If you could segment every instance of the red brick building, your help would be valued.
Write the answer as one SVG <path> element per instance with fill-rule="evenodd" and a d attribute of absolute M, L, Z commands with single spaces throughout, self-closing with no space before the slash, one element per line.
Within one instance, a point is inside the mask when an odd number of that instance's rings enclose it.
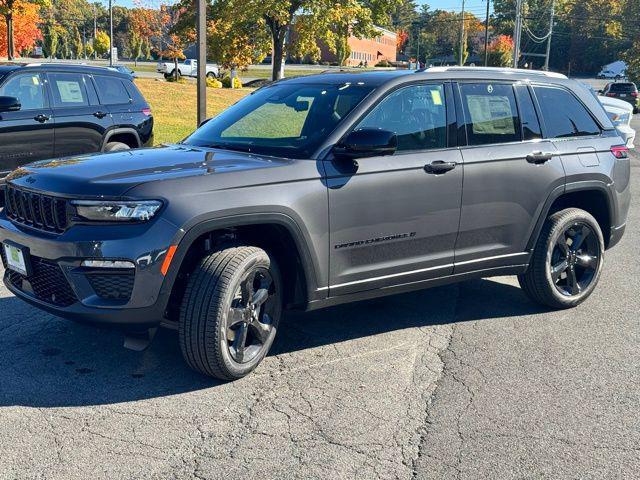
<path fill-rule="evenodd" d="M 346 64 L 349 66 L 357 66 L 366 62 L 369 66 L 373 66 L 383 60 L 390 62 L 396 62 L 396 33 L 380 27 L 376 27 L 379 33 L 377 37 L 359 39 L 353 36 L 349 37 L 348 43 L 351 50 L 351 54 Z M 338 58 L 324 45 L 320 45 L 322 62 L 336 62 Z"/>

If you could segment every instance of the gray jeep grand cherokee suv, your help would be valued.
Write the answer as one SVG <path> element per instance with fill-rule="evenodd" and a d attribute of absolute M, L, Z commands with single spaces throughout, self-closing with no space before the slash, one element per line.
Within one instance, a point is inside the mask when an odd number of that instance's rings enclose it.
<path fill-rule="evenodd" d="M 326 74 L 286 80 L 258 90 L 205 124 L 180 143 L 159 148 L 38 162 L 14 171 L 7 179 L 6 207 L 0 215 L 0 235 L 7 287 L 18 297 L 61 317 L 119 325 L 142 347 L 159 325 L 177 328 L 183 356 L 193 369 L 223 379 L 239 378 L 252 371 L 270 350 L 283 309 L 313 309 L 475 278 L 499 275 L 517 275 L 524 291 L 535 301 L 553 308 L 570 308 L 584 301 L 595 289 L 603 266 L 605 249 L 615 246 L 623 234 L 630 198 L 628 153 L 602 106 L 585 87 L 560 75 L 530 71 L 472 68 L 434 68 L 418 72 L 398 71 Z"/>

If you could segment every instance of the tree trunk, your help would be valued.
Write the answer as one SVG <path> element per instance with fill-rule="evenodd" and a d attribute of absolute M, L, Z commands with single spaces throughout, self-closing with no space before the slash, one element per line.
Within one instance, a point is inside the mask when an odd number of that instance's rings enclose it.
<path fill-rule="evenodd" d="M 7 55 L 9 61 L 14 60 L 13 24 L 12 12 L 10 10 L 6 15 L 7 39 Z"/>
<path fill-rule="evenodd" d="M 174 74 L 176 82 L 178 81 L 179 77 L 178 60 L 177 55 L 174 59 Z"/>

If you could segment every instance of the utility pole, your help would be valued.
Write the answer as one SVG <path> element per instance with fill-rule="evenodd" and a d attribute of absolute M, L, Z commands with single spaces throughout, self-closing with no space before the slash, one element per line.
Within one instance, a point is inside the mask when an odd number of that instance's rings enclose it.
<path fill-rule="evenodd" d="M 416 70 L 419 70 L 420 68 L 420 58 L 419 60 L 420 54 L 420 44 L 421 32 L 421 28 L 418 29 L 417 43 L 417 47 L 416 60 L 417 66 Z"/>
<path fill-rule="evenodd" d="M 196 26 L 197 40 L 197 117 L 197 127 L 206 120 L 206 64 L 207 60 L 206 49 L 206 0 L 197 0 L 197 22 Z"/>
<path fill-rule="evenodd" d="M 544 70 L 547 71 L 549 70 L 550 51 L 553 32 L 554 21 L 555 9 L 554 11 L 555 4 L 555 0 L 552 0 L 550 16 L 550 24 L 546 48 L 546 53 L 544 66 Z"/>
<path fill-rule="evenodd" d="M 513 67 L 516 68 L 518 67 L 518 62 L 520 54 L 520 48 L 522 25 L 522 0 L 516 0 L 516 17 L 514 29 L 514 35 L 513 39 L 514 43 L 513 58 Z"/>
<path fill-rule="evenodd" d="M 95 42 L 97 35 L 97 14 L 95 5 L 93 6 L 94 20 L 94 31 L 92 47 L 94 47 L 94 52 L 93 57 L 94 55 L 94 60 L 97 59 L 97 55 L 95 51 Z"/>
<path fill-rule="evenodd" d="M 464 65 L 464 45 L 465 37 L 464 39 L 465 31 L 465 0 L 462 0 L 461 22 L 460 39 L 459 63 L 460 67 Z"/>
<path fill-rule="evenodd" d="M 490 4 L 490 0 L 487 0 L 486 12 L 485 25 L 484 51 L 484 67 L 488 66 L 488 32 L 489 24 Z"/>
<path fill-rule="evenodd" d="M 109 0 L 109 17 L 110 27 L 109 44 L 110 48 L 109 57 L 109 65 L 113 67 L 113 15 L 112 0 Z"/>

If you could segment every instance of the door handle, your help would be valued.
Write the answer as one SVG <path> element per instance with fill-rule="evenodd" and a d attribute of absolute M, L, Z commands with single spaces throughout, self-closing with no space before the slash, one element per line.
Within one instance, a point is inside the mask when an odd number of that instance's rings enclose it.
<path fill-rule="evenodd" d="M 47 115 L 43 114 L 39 114 L 34 117 L 34 120 L 39 121 L 37 122 L 44 123 L 46 122 L 51 118 Z"/>
<path fill-rule="evenodd" d="M 542 164 L 546 162 L 552 158 L 555 154 L 552 152 L 546 152 L 536 151 L 538 152 L 533 152 L 527 155 L 526 158 L 527 162 L 534 164 Z"/>
<path fill-rule="evenodd" d="M 104 118 L 107 114 L 107 113 L 100 111 L 98 111 L 93 114 L 93 115 L 98 118 L 100 119 Z"/>
<path fill-rule="evenodd" d="M 435 161 L 431 163 L 424 166 L 425 171 L 430 174 L 442 174 L 454 169 L 456 166 L 456 162 Z"/>

